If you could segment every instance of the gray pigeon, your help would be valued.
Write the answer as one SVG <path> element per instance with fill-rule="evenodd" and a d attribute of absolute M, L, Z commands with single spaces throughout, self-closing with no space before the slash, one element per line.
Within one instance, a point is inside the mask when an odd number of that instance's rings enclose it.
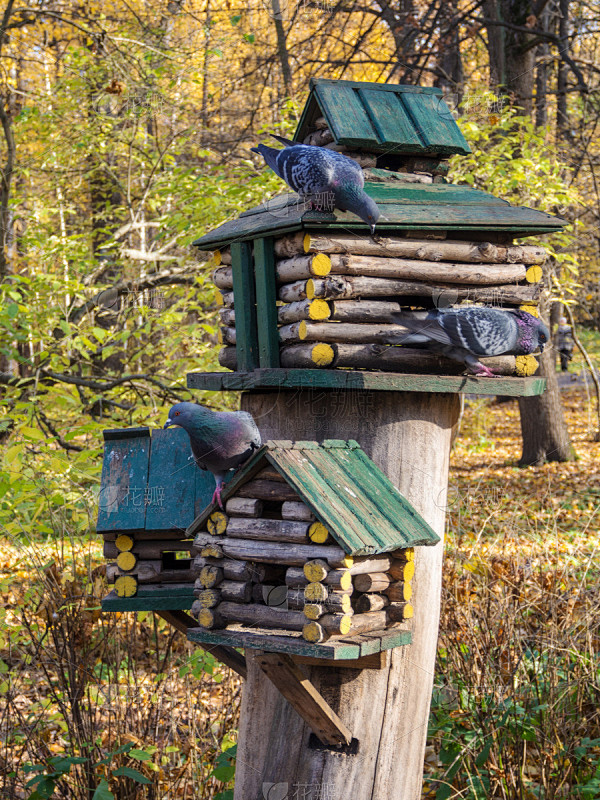
<path fill-rule="evenodd" d="M 297 144 L 277 135 L 272 135 L 276 140 L 285 145 L 285 149 L 280 150 L 261 144 L 251 150 L 262 155 L 268 166 L 296 192 L 303 198 L 311 200 L 314 207 L 329 210 L 333 208 L 353 212 L 369 225 L 372 233 L 381 214 L 377 204 L 364 190 L 364 176 L 361 167 L 353 160 L 341 153 L 317 146 Z"/>
<path fill-rule="evenodd" d="M 466 364 L 470 371 L 477 375 L 494 376 L 493 372 L 480 362 L 479 358 L 506 354 L 526 355 L 538 350 L 542 351 L 550 336 L 548 329 L 540 319 L 524 311 L 471 306 L 462 308 L 438 309 L 425 312 L 410 312 L 394 314 L 394 321 L 412 331 L 394 338 L 390 343 L 406 345 L 424 345 L 430 350 Z"/>
<path fill-rule="evenodd" d="M 169 416 L 163 427 L 180 426 L 188 433 L 193 456 L 198 467 L 210 471 L 215 479 L 216 487 L 212 500 L 222 507 L 221 494 L 222 486 L 228 471 L 237 467 L 250 457 L 253 451 L 261 446 L 261 436 L 252 416 L 247 412 L 216 412 L 192 402 L 182 402 L 175 405 L 170 409 Z"/>

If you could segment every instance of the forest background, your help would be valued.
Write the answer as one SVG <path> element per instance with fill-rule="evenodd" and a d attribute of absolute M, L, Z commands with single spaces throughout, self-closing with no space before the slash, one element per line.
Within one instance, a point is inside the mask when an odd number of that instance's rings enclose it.
<path fill-rule="evenodd" d="M 313 77 L 434 85 L 442 89 L 474 153 L 453 159 L 450 178 L 569 219 L 567 233 L 553 235 L 547 291 L 573 314 L 593 358 L 598 347 L 600 208 L 600 4 L 595 0 L 448 0 L 338 0 L 254 0 L 242 5 L 222 0 L 80 3 L 43 0 L 27 6 L 7 0 L 0 23 L 0 449 L 1 582 L 0 635 L 0 796 L 10 798 L 229 798 L 231 794 L 239 684 L 212 659 L 192 650 L 153 615 L 100 615 L 99 600 L 106 591 L 100 547 L 93 535 L 104 429 L 163 423 L 170 404 L 188 398 L 185 373 L 217 369 L 217 317 L 210 262 L 190 249 L 192 240 L 283 188 L 249 149 L 270 132 L 292 134 Z M 516 468 L 519 442 L 517 405 L 472 404 L 465 416 L 455 453 L 455 501 L 449 509 L 450 527 L 440 671 L 443 678 L 434 698 L 424 797 L 596 797 L 600 791 L 596 637 L 589 566 L 595 550 L 598 486 L 595 406 L 588 387 L 566 403 L 567 440 L 547 449 L 527 473 Z M 235 408 L 236 396 L 204 392 L 195 398 L 215 408 Z M 547 624 L 540 645 L 539 619 Z"/>

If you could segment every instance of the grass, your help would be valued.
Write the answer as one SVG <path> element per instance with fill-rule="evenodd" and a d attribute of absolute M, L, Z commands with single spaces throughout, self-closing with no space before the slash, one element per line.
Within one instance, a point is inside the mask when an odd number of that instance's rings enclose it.
<path fill-rule="evenodd" d="M 423 798 L 595 798 L 600 796 L 599 638 L 596 620 L 598 595 L 593 567 L 600 542 L 600 444 L 590 441 L 593 420 L 585 390 L 564 392 L 565 411 L 579 460 L 521 470 L 516 465 L 521 450 L 517 402 L 474 401 L 467 406 L 452 454 L 440 647 L 425 767 Z M 66 536 L 25 543 L 5 540 L 0 545 L 0 736 L 0 797 L 37 800 L 51 796 L 73 800 L 106 800 L 109 789 L 118 800 L 149 798 L 197 800 L 230 799 L 240 691 L 240 681 L 151 614 L 101 614 L 98 603 L 107 590 L 100 544 L 95 537 L 75 539 Z"/>

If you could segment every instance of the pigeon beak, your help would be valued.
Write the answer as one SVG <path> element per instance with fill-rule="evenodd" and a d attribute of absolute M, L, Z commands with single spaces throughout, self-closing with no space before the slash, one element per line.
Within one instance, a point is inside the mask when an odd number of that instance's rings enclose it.
<path fill-rule="evenodd" d="M 375 223 L 372 223 L 370 226 L 371 232 L 372 237 L 375 233 Z"/>
<path fill-rule="evenodd" d="M 168 418 L 163 427 L 164 430 L 174 424 L 170 418 Z"/>

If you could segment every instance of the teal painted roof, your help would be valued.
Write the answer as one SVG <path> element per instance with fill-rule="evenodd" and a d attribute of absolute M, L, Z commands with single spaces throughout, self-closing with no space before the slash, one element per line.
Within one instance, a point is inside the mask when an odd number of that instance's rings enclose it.
<path fill-rule="evenodd" d="M 223 501 L 235 495 L 238 488 L 249 480 L 268 463 L 275 467 L 278 471 L 312 510 L 317 519 L 326 526 L 337 543 L 350 555 L 369 555 L 420 545 L 435 545 L 440 538 L 394 486 L 384 473 L 368 458 L 356 441 L 327 440 L 320 444 L 310 441 L 269 441 L 254 454 L 223 491 Z M 193 529 L 198 530 L 218 506 L 211 503 L 193 523 Z"/>
<path fill-rule="evenodd" d="M 384 237 L 407 230 L 471 230 L 511 232 L 515 236 L 526 236 L 560 230 L 567 224 L 564 220 L 546 213 L 525 207 L 517 207 L 488 193 L 465 185 L 443 184 L 416 184 L 365 182 L 365 191 L 376 201 L 382 212 L 382 217 L 377 225 L 377 232 Z M 368 232 L 366 224 L 352 213 L 336 210 L 332 213 L 318 212 L 306 209 L 304 202 L 294 193 L 285 193 L 242 213 L 237 219 L 227 222 L 192 243 L 200 249 L 207 250 L 228 246 L 233 242 L 271 235 L 280 236 L 303 229 L 317 231 L 356 230 L 357 234 Z"/>
<path fill-rule="evenodd" d="M 444 156 L 469 153 L 470 149 L 443 98 L 441 90 L 434 88 L 404 85 L 345 81 L 341 80 L 311 79 L 310 85 L 311 91 L 294 137 L 295 141 L 302 142 L 314 126 L 314 121 L 321 116 L 325 118 L 336 143 L 353 149 L 364 150 L 371 153 L 425 155 L 438 154 Z"/>

